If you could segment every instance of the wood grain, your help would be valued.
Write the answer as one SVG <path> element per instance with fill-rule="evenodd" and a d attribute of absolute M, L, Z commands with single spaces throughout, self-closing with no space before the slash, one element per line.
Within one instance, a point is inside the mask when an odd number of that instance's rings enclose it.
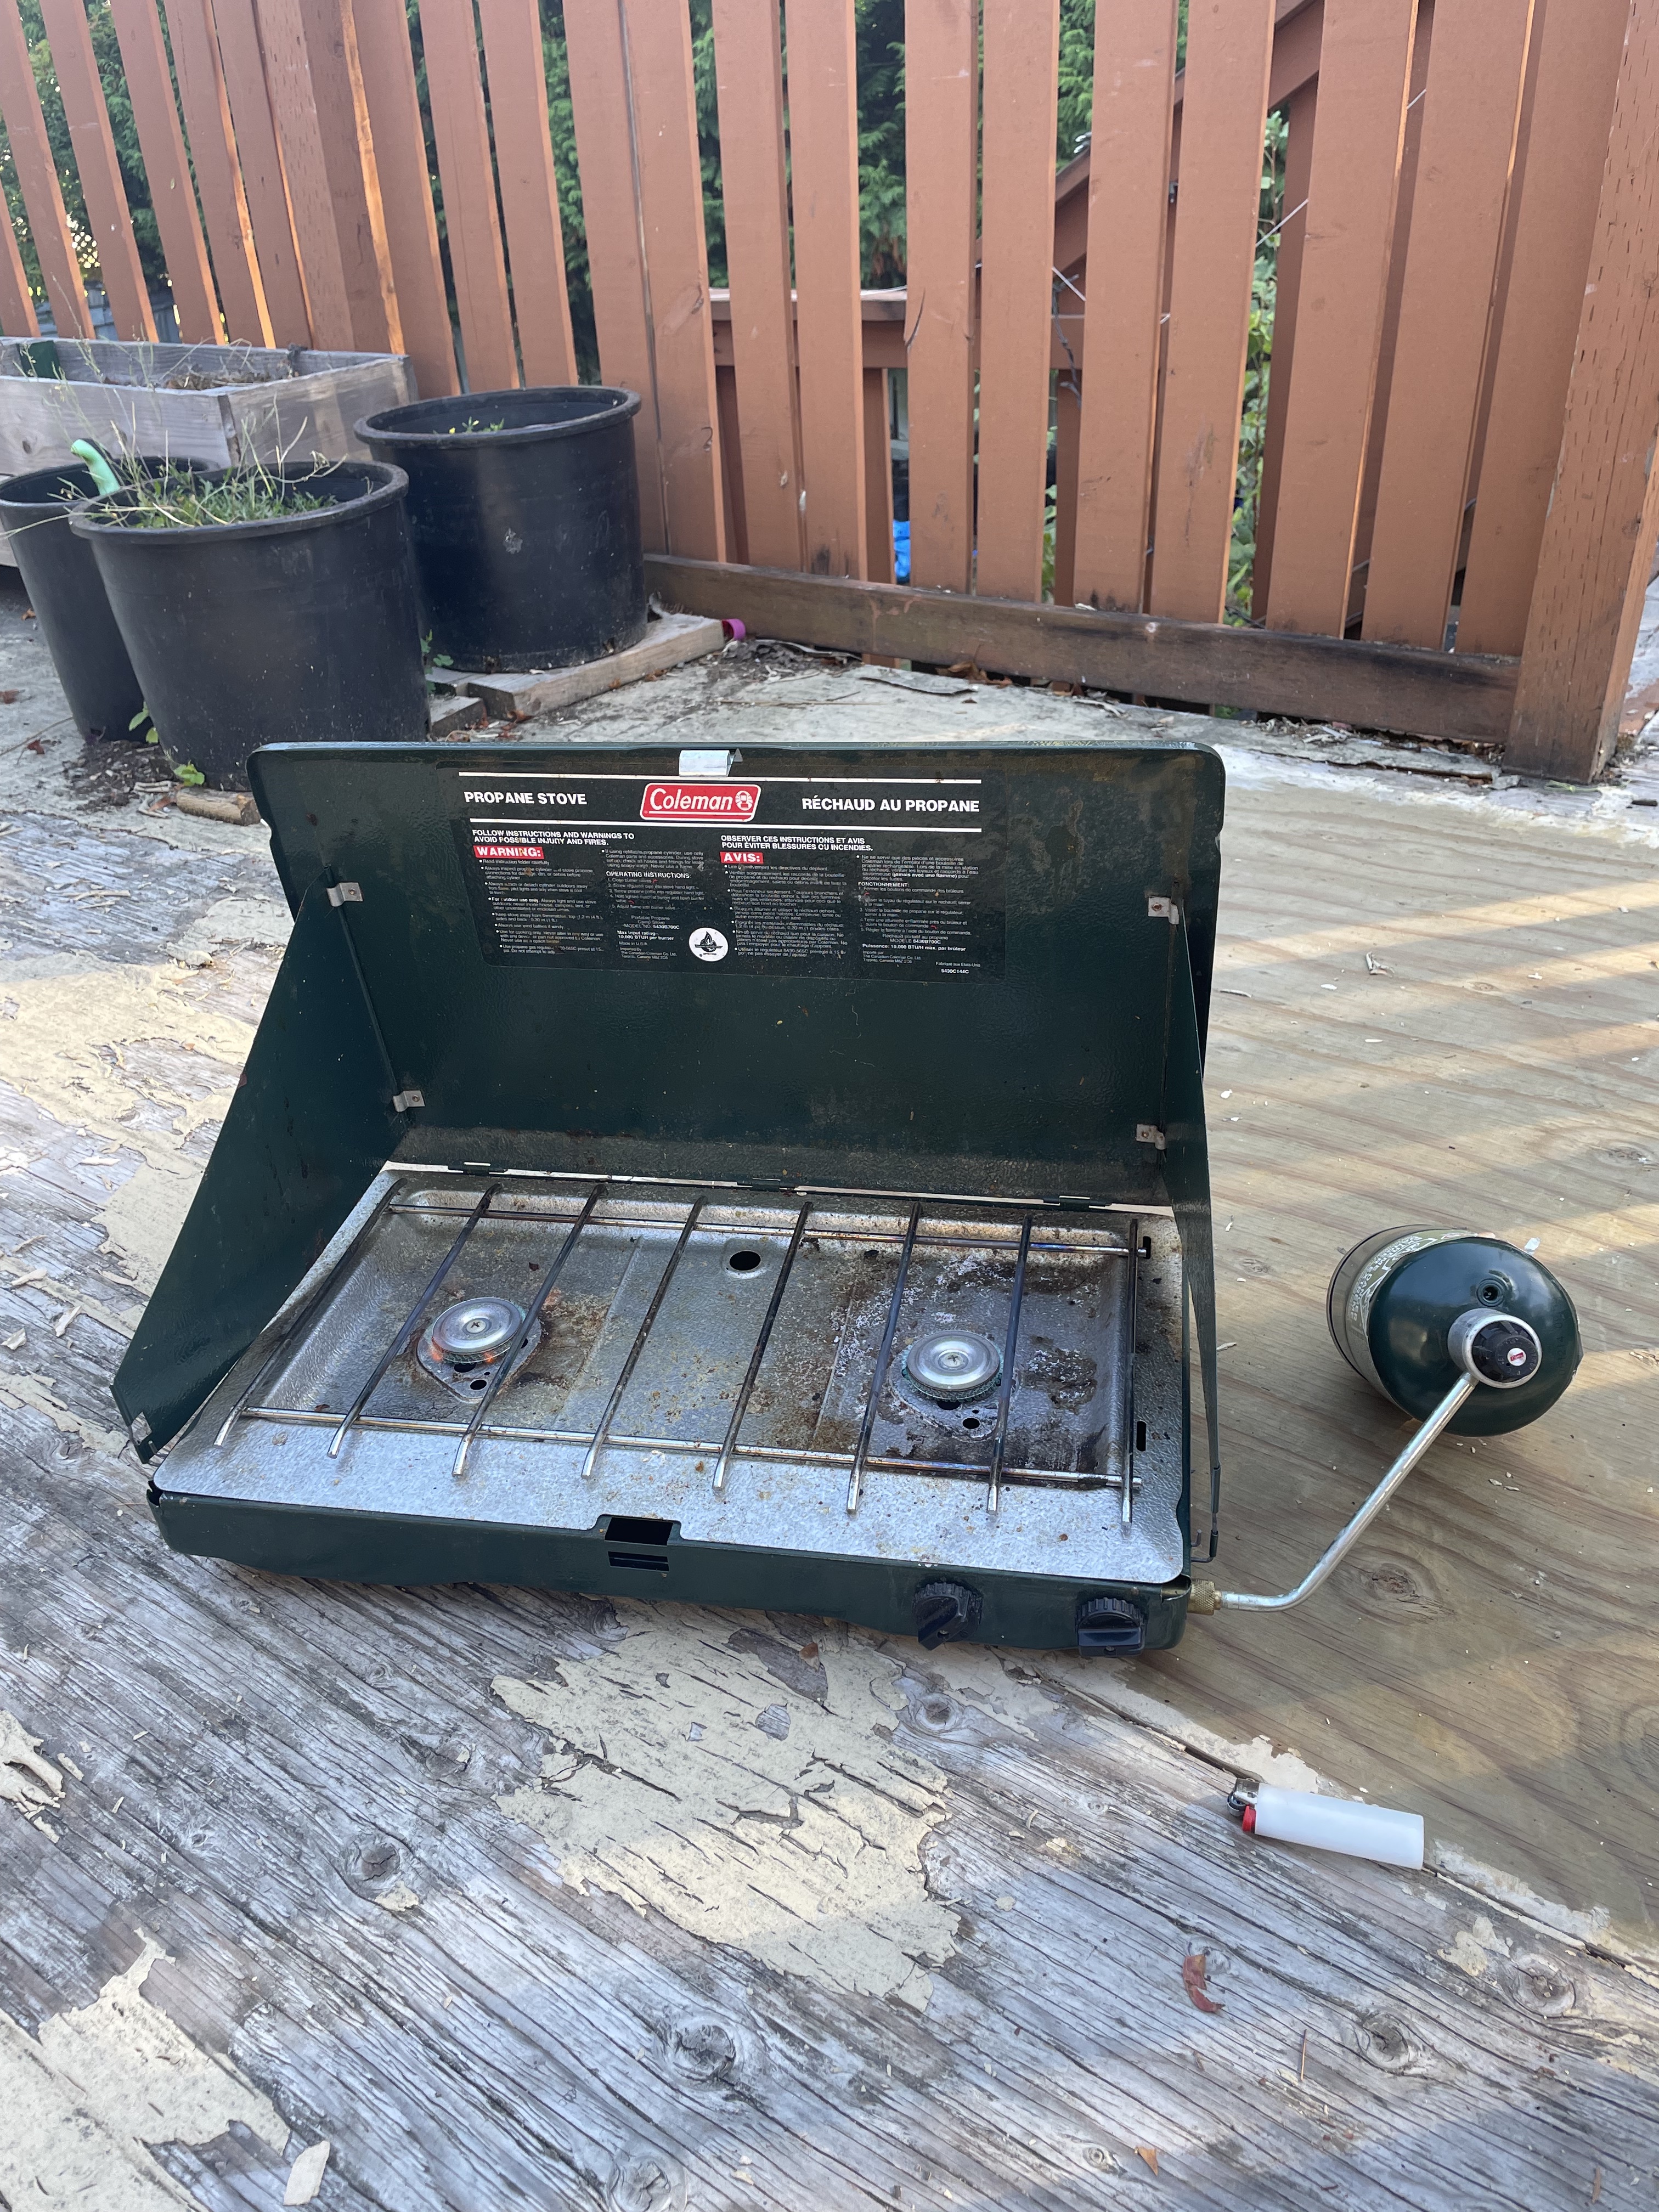
<path fill-rule="evenodd" d="M 155 340 L 156 334 L 87 19 L 82 0 L 41 0 L 42 15 L 89 226 L 118 337 L 126 340 Z"/>
<path fill-rule="evenodd" d="M 446 294 L 407 20 L 401 0 L 354 0 L 354 19 L 381 196 L 387 250 L 404 349 L 415 365 L 421 397 L 445 396 L 459 391 L 453 336 Z"/>
<path fill-rule="evenodd" d="M 1053 285 L 1054 179 L 1060 0 L 983 0 L 983 86 L 976 589 L 996 597 L 1035 599 L 1041 598 L 1050 400 L 1049 331 Z"/>
<path fill-rule="evenodd" d="M 1085 336 L 1091 371 L 1083 391 L 1078 471 L 1075 574 L 1069 599 L 1127 611 L 1140 606 L 1146 570 L 1166 252 L 1177 13 L 1170 0 L 1134 0 L 1099 20 L 1094 54 Z"/>
<path fill-rule="evenodd" d="M 1392 642 L 1443 645 L 1463 530 L 1464 508 L 1534 11 L 1533 0 L 1439 0 L 1435 21 L 1378 497 L 1370 539 L 1364 634 Z"/>
<path fill-rule="evenodd" d="M 700 157 L 695 105 L 690 15 L 684 0 L 623 0 L 644 255 L 667 548 L 696 558 L 725 559 L 725 527 Z"/>
<path fill-rule="evenodd" d="M 785 155 L 781 55 L 778 0 L 714 0 L 713 20 L 721 149 L 721 190 L 730 286 L 730 333 L 745 558 L 772 567 L 799 567 L 802 548 L 794 319 Z M 732 446 L 727 440 L 721 453 L 726 475 L 731 473 Z"/>
<path fill-rule="evenodd" d="M 970 588 L 974 544 L 975 327 L 979 136 L 979 27 L 976 0 L 905 0 L 907 300 L 905 357 L 908 380 L 911 574 L 916 583 L 965 592 Z"/>
<path fill-rule="evenodd" d="M 1522 648 L 1557 464 L 1606 158 L 1607 138 L 1628 15 L 1627 0 L 1545 0 L 1537 37 L 1540 52 L 1513 251 L 1456 640 L 1461 651 L 1518 653 Z"/>
<path fill-rule="evenodd" d="M 805 567 L 817 575 L 862 577 L 866 560 L 866 514 L 861 455 L 864 443 L 856 72 L 854 0 L 785 0 L 797 305 L 797 338 Z"/>
<path fill-rule="evenodd" d="M 1298 303 L 1296 368 L 1288 401 L 1267 618 L 1272 626 L 1340 636 L 1344 629 L 1391 246 L 1416 16 L 1416 0 L 1326 0 L 1323 52 Z"/>
<path fill-rule="evenodd" d="M 1544 529 L 1510 745 L 1514 760 L 1535 773 L 1592 777 L 1613 753 L 1659 520 L 1653 467 L 1659 422 L 1659 22 L 1634 0 L 1624 52 L 1554 487 Z"/>
<path fill-rule="evenodd" d="M 863 372 L 863 460 L 866 522 L 866 576 L 873 582 L 891 584 L 894 579 L 894 507 L 887 371 L 866 367 Z"/>
<path fill-rule="evenodd" d="M 634 419 L 643 541 L 647 550 L 661 550 L 667 544 L 652 353 L 635 174 L 633 124 L 620 17 L 615 0 L 566 0 L 564 17 L 574 117 L 601 371 L 606 383 L 641 392 L 645 403 Z"/>
<path fill-rule="evenodd" d="M 229 100 L 211 0 L 164 0 L 168 37 L 190 153 L 228 339 L 264 346 L 273 343 L 273 327 Z M 297 316 L 295 336 L 283 341 L 309 343 L 309 331 L 284 204 L 280 221 L 286 234 L 285 259 L 273 249 L 272 264 L 280 297 L 284 273 L 292 288 L 290 311 Z M 252 136 L 246 143 L 244 159 L 257 178 L 258 155 Z M 267 106 L 264 128 L 270 131 Z"/>
<path fill-rule="evenodd" d="M 1287 102 L 1283 206 L 1277 263 L 1267 421 L 1264 432 L 1252 581 L 1252 617 L 1264 623 L 1270 589 L 1286 418 L 1292 371 L 1317 103 L 1317 81 L 1300 87 Z"/>
<path fill-rule="evenodd" d="M 428 83 L 468 391 L 481 392 L 515 388 L 520 380 L 474 18 L 471 0 L 422 0 L 420 13 Z"/>
<path fill-rule="evenodd" d="M 264 86 L 280 154 L 280 161 L 314 344 L 343 350 L 356 344 L 352 289 L 346 264 L 354 257 L 356 240 L 337 222 L 325 128 L 324 95 L 311 67 L 304 0 L 252 0 Z"/>
<path fill-rule="evenodd" d="M 8 332 L 31 338 L 39 335 L 39 326 L 15 231 L 9 224 L 0 227 L 0 325 Z"/>
<path fill-rule="evenodd" d="M 1224 601 L 1243 395 L 1273 21 L 1273 0 L 1195 0 L 1189 15 L 1181 149 L 1182 171 L 1174 232 L 1149 606 L 1154 613 L 1199 622 L 1219 622 Z"/>
<path fill-rule="evenodd" d="M 0 108 L 37 258 L 58 331 L 63 335 L 90 339 L 93 332 L 84 289 L 76 259 L 53 156 L 51 150 L 21 17 L 15 4 L 0 4 Z"/>
<path fill-rule="evenodd" d="M 155 0 L 111 0 L 111 17 L 117 36 L 143 161 L 181 335 L 190 342 L 219 343 L 223 335 L 219 306 L 174 100 L 167 56 Z"/>
<path fill-rule="evenodd" d="M 958 662 L 1033 679 L 1350 724 L 1358 726 L 1501 743 L 1509 726 L 1517 664 L 1404 648 L 1013 602 L 654 556 L 647 558 L 647 580 L 666 604 L 689 611 L 742 618 L 753 635 L 788 638 L 855 653 L 947 666 Z"/>
<path fill-rule="evenodd" d="M 525 381 L 534 386 L 568 386 L 578 380 L 566 281 L 563 241 L 551 144 L 539 14 L 531 0 L 478 0 L 501 208 L 512 276 L 513 304 Z"/>
<path fill-rule="evenodd" d="M 309 75 L 317 111 L 350 314 L 353 343 L 361 351 L 403 352 L 404 343 L 387 240 L 383 200 L 356 33 L 355 0 L 299 0 Z"/>
<path fill-rule="evenodd" d="M 308 275 L 301 264 L 301 246 L 290 203 L 272 95 L 267 80 L 255 0 L 204 0 L 215 26 L 240 169 L 275 343 L 308 345 L 331 342 L 314 333 Z M 332 327 L 343 321 L 337 308 Z"/>
<path fill-rule="evenodd" d="M 1053 590 L 1054 603 L 1063 606 L 1077 605 L 1076 558 L 1081 428 L 1081 379 L 1075 374 L 1062 373 L 1055 378 L 1055 510 Z"/>

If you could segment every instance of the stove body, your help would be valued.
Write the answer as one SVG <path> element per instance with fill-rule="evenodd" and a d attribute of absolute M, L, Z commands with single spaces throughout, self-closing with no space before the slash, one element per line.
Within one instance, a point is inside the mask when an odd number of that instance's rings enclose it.
<path fill-rule="evenodd" d="M 1107 1650 L 1163 1647 L 1181 1634 L 1195 1533 L 1188 1377 L 1194 1340 L 1213 1436 L 1214 1317 L 1200 1058 L 1218 884 L 1220 763 L 1194 746 L 763 747 L 734 760 L 576 743 L 532 747 L 279 747 L 256 757 L 255 781 L 296 920 L 289 951 L 198 1198 L 116 1382 L 117 1400 L 152 1474 L 152 1509 L 171 1545 L 276 1571 L 386 1582 L 495 1580 L 831 1614 L 906 1633 Z M 1218 1474 L 1199 1486 L 1197 1556 L 1213 1555 Z"/>

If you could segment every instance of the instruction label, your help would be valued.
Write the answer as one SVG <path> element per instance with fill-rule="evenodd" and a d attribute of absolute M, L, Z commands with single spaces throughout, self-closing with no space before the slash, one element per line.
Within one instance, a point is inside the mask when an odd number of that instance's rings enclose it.
<path fill-rule="evenodd" d="M 775 776 L 706 779 L 602 773 L 522 773 L 458 771 L 453 805 L 455 834 L 482 948 L 489 963 L 925 980 L 997 976 L 1002 973 L 1006 927 L 1004 795 L 1000 776 L 909 778 Z"/>

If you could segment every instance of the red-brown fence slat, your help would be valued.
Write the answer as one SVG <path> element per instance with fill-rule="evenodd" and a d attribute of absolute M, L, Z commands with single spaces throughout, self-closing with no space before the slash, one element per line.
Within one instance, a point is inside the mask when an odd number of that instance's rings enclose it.
<path fill-rule="evenodd" d="M 906 0 L 905 30 L 908 369 L 912 581 L 964 592 L 970 586 L 973 549 L 975 338 L 979 56 L 977 0 Z"/>
<path fill-rule="evenodd" d="M 422 398 L 454 394 L 459 385 L 408 26 L 403 0 L 355 0 L 356 29 L 383 204 L 386 244 L 405 351 L 410 355 Z"/>
<path fill-rule="evenodd" d="M 720 130 L 721 178 L 731 302 L 734 416 L 741 469 L 740 510 L 747 559 L 763 566 L 794 568 L 801 566 L 801 520 L 793 289 L 783 138 L 783 100 L 778 0 L 714 0 L 714 56 Z M 729 472 L 734 457 L 729 441 L 723 445 L 723 464 Z"/>
<path fill-rule="evenodd" d="M 863 468 L 862 329 L 854 0 L 788 0 L 786 9 L 798 313 L 797 340 L 803 466 L 805 566 L 816 574 L 862 577 L 866 561 L 866 507 Z"/>
<path fill-rule="evenodd" d="M 263 347 L 273 343 L 273 328 L 233 120 L 211 0 L 163 0 L 179 98 L 228 339 Z M 288 260 L 299 303 L 301 343 L 308 334 L 302 294 L 299 290 L 289 232 Z M 243 156 L 251 167 L 258 166 L 251 151 Z M 282 221 L 289 222 L 284 202 Z"/>
<path fill-rule="evenodd" d="M 642 236 L 645 253 L 668 551 L 692 557 L 724 560 L 725 528 L 700 153 L 696 125 L 689 0 L 623 0 Z"/>
<path fill-rule="evenodd" d="M 1442 647 L 1463 525 L 1465 495 L 1533 12 L 1533 0 L 1438 0 L 1423 116 L 1421 143 L 1365 597 L 1364 633 L 1368 639 Z"/>
<path fill-rule="evenodd" d="M 1274 11 L 1272 0 L 1194 0 L 1190 9 L 1185 72 L 1180 185 L 1175 216 L 1166 353 L 1161 403 L 1150 605 L 1157 613 L 1218 623 L 1224 606 L 1246 359 Z"/>
<path fill-rule="evenodd" d="M 1270 584 L 1286 415 L 1293 361 L 1317 94 L 1317 80 L 1299 86 L 1285 102 L 1286 131 L 1283 196 L 1277 261 L 1268 398 L 1258 491 L 1255 543 L 1252 574 L 1252 616 L 1264 622 Z"/>
<path fill-rule="evenodd" d="M 520 382 L 471 0 L 421 0 L 420 13 L 430 104 L 468 389 L 478 392 L 514 387 Z"/>
<path fill-rule="evenodd" d="M 1076 586 L 1076 564 L 1081 410 L 1080 380 L 1070 369 L 1058 374 L 1055 382 L 1055 526 L 1052 598 L 1057 605 L 1073 605 L 1079 603 Z"/>
<path fill-rule="evenodd" d="M 863 372 L 864 465 L 866 522 L 866 580 L 890 585 L 894 580 L 893 520 L 894 513 L 887 372 L 882 368 L 866 368 Z"/>
<path fill-rule="evenodd" d="M 988 595 L 1031 601 L 1041 599 L 1048 430 L 1059 14 L 1059 0 L 983 0 L 982 175 L 976 589 Z"/>
<path fill-rule="evenodd" d="M 1537 76 L 1524 159 L 1513 252 L 1459 617 L 1457 650 L 1489 654 L 1522 651 L 1561 442 L 1561 433 L 1628 14 L 1626 0 L 1544 0 Z"/>
<path fill-rule="evenodd" d="M 100 270 L 118 334 L 122 339 L 155 342 L 156 332 L 82 0 L 41 0 L 42 15 L 91 234 L 99 255 Z"/>
<path fill-rule="evenodd" d="M 1659 297 L 1652 276 L 1654 241 L 1659 228 L 1659 14 L 1648 0 L 1631 0 L 1554 485 L 1544 529 L 1505 761 L 1534 773 L 1589 779 L 1613 754 L 1659 522 L 1659 473 L 1653 465 L 1659 430 Z"/>
<path fill-rule="evenodd" d="M 55 163 L 49 143 L 16 0 L 0 0 L 0 106 L 33 244 L 58 334 L 89 339 L 92 328 L 82 276 L 75 256 Z"/>
<path fill-rule="evenodd" d="M 355 0 L 298 0 L 307 63 L 329 185 L 355 345 L 359 350 L 401 352 L 404 349 L 400 315 L 392 272 L 380 178 L 370 125 L 356 32 Z"/>
<path fill-rule="evenodd" d="M 1139 609 L 1146 578 L 1164 275 L 1177 15 L 1175 0 L 1125 0 L 1125 4 L 1097 11 L 1085 311 L 1085 374 L 1079 435 L 1074 569 L 1069 597 L 1104 608 Z"/>
<path fill-rule="evenodd" d="M 9 336 L 33 337 L 39 337 L 39 325 L 13 227 L 9 221 L 0 225 L 0 331 Z"/>
<path fill-rule="evenodd" d="M 215 30 L 234 133 L 234 155 L 244 190 L 274 342 L 279 345 L 328 343 L 313 334 L 312 306 L 286 184 L 271 95 L 267 82 L 253 0 L 202 0 Z M 187 9 L 193 0 L 175 0 Z"/>
<path fill-rule="evenodd" d="M 665 550 L 665 534 L 645 276 L 641 258 L 634 161 L 634 136 L 621 19 L 617 0 L 565 0 L 564 16 L 572 102 L 601 374 L 607 384 L 639 392 L 644 402 L 635 422 L 643 538 L 647 551 Z"/>
<path fill-rule="evenodd" d="M 167 54 L 154 0 L 109 0 L 140 149 L 181 335 L 186 342 L 217 343 L 222 337 L 220 312 L 173 94 Z"/>
<path fill-rule="evenodd" d="M 1391 252 L 1415 28 L 1416 0 L 1327 0 L 1319 95 L 1299 297 L 1295 366 L 1288 402 L 1267 621 L 1274 628 L 1340 636 L 1345 627 Z"/>
<path fill-rule="evenodd" d="M 540 19 L 535 0 L 478 0 L 501 208 L 511 276 L 512 303 L 526 384 L 563 386 L 577 380 L 544 75 Z"/>
<path fill-rule="evenodd" d="M 352 349 L 355 342 L 351 301 L 348 288 L 343 241 L 337 223 L 317 90 L 313 83 L 301 0 L 254 0 L 258 46 L 306 294 L 313 346 L 331 349 Z"/>

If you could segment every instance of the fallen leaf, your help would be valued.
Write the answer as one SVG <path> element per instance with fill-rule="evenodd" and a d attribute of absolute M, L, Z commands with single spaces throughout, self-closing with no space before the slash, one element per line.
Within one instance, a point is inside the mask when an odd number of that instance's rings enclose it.
<path fill-rule="evenodd" d="M 1156 2177 L 1158 2173 L 1158 2154 L 1155 2148 L 1139 2145 L 1135 2147 L 1137 2154 L 1144 2160 Z"/>
<path fill-rule="evenodd" d="M 1194 2007 L 1201 2012 L 1211 2014 L 1221 2014 L 1224 2008 L 1207 1995 L 1206 1987 L 1207 1954 L 1202 1951 L 1188 1954 L 1182 1961 L 1182 1978 L 1186 1990 Z"/>

